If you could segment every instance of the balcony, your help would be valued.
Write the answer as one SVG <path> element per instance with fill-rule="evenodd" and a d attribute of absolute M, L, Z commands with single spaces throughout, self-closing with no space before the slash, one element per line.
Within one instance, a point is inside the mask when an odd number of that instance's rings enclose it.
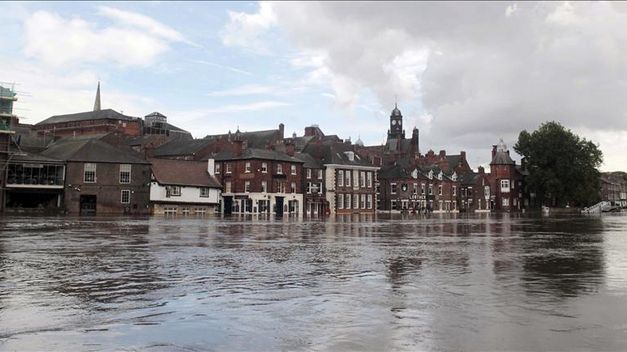
<path fill-rule="evenodd" d="M 62 189 L 64 185 L 64 165 L 30 164 L 9 164 L 7 172 L 7 187 L 16 188 L 37 188 L 58 189 Z"/>

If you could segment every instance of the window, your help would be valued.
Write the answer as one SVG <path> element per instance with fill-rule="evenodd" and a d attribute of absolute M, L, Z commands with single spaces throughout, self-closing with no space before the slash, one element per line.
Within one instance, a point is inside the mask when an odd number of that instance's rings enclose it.
<path fill-rule="evenodd" d="M 412 194 L 415 195 L 417 194 L 418 186 L 418 184 L 417 183 L 413 183 L 413 187 Z"/>
<path fill-rule="evenodd" d="M 268 192 L 267 191 L 267 181 L 262 181 L 261 184 L 261 191 L 264 193 Z"/>
<path fill-rule="evenodd" d="M 245 193 L 249 193 L 250 191 L 250 181 L 245 181 L 244 186 L 244 191 Z"/>
<path fill-rule="evenodd" d="M 365 188 L 366 184 L 366 173 L 363 171 L 361 171 L 360 174 L 360 187 Z"/>
<path fill-rule="evenodd" d="M 391 202 L 391 209 L 393 210 L 397 210 L 397 203 L 395 199 L 392 199 Z"/>
<path fill-rule="evenodd" d="M 121 190 L 121 203 L 124 204 L 128 204 L 130 203 L 131 191 L 129 190 Z"/>
<path fill-rule="evenodd" d="M 422 183 L 421 186 L 421 195 L 425 195 L 425 183 Z"/>
<path fill-rule="evenodd" d="M 372 209 L 372 194 L 368 194 L 367 197 L 367 209 Z"/>
<path fill-rule="evenodd" d="M 344 172 L 343 170 L 339 170 L 338 173 L 338 186 L 344 187 Z"/>
<path fill-rule="evenodd" d="M 166 197 L 180 196 L 181 194 L 181 190 L 180 186 L 166 186 Z"/>
<path fill-rule="evenodd" d="M 231 164 L 229 163 L 224 164 L 227 166 L 225 166 L 226 170 L 226 174 L 230 174 L 231 172 Z"/>
<path fill-rule="evenodd" d="M 225 193 L 231 193 L 231 181 L 226 181 L 225 184 Z"/>
<path fill-rule="evenodd" d="M 345 197 L 345 208 L 347 209 L 351 209 L 351 194 L 346 194 Z"/>
<path fill-rule="evenodd" d="M 309 169 L 308 167 L 307 172 L 307 178 L 310 179 L 312 178 L 312 169 Z"/>
<path fill-rule="evenodd" d="M 484 195 L 487 200 L 490 196 L 490 190 L 489 186 L 485 186 L 484 189 Z"/>
<path fill-rule="evenodd" d="M 337 208 L 340 209 L 344 209 L 344 195 L 342 194 L 338 194 L 338 201 Z"/>
<path fill-rule="evenodd" d="M 210 193 L 210 189 L 207 187 L 201 187 L 200 190 L 200 197 L 203 198 L 208 198 Z"/>
<path fill-rule="evenodd" d="M 501 192 L 509 192 L 510 188 L 510 180 L 506 179 L 504 179 L 500 181 L 501 185 Z"/>
<path fill-rule="evenodd" d="M 508 207 L 509 205 L 509 198 L 502 198 L 502 206 L 504 207 Z"/>
<path fill-rule="evenodd" d="M 360 197 L 360 208 L 362 209 L 366 209 L 366 196 L 365 194 L 361 194 Z"/>
<path fill-rule="evenodd" d="M 291 165 L 291 175 L 297 175 L 297 170 L 296 165 Z"/>
<path fill-rule="evenodd" d="M 285 193 L 285 182 L 281 181 L 277 181 L 276 185 L 278 186 L 276 187 L 277 193 Z"/>
<path fill-rule="evenodd" d="M 220 174 L 220 165 L 221 164 L 217 163 L 215 165 L 215 174 Z"/>
<path fill-rule="evenodd" d="M 87 183 L 95 183 L 96 181 L 96 164 L 94 163 L 85 163 L 84 166 L 84 182 Z"/>
<path fill-rule="evenodd" d="M 345 173 L 345 185 L 346 187 L 350 187 L 351 185 L 351 172 L 350 170 L 346 170 Z"/>
<path fill-rule="evenodd" d="M 355 209 L 359 209 L 359 196 L 358 194 L 354 194 L 353 197 L 353 208 Z"/>
<path fill-rule="evenodd" d="M 127 184 L 131 182 L 131 164 L 120 164 L 119 179 L 119 183 L 123 184 Z"/>
<path fill-rule="evenodd" d="M 440 195 L 440 197 L 443 193 L 443 187 L 444 186 L 440 185 L 438 187 L 438 195 Z"/>
<path fill-rule="evenodd" d="M 323 171 L 322 169 L 318 169 L 318 179 L 322 180 L 323 178 Z"/>
<path fill-rule="evenodd" d="M 457 186 L 453 186 L 452 190 L 452 194 L 455 198 L 457 194 Z"/>
<path fill-rule="evenodd" d="M 397 185 L 396 183 L 392 183 L 390 184 L 391 188 L 391 194 L 396 194 L 397 192 Z"/>
<path fill-rule="evenodd" d="M 267 173 L 268 171 L 268 167 L 266 162 L 262 162 L 261 168 L 261 172 L 263 173 Z"/>
<path fill-rule="evenodd" d="M 290 193 L 296 193 L 296 182 L 291 182 L 290 187 Z"/>
<path fill-rule="evenodd" d="M 428 195 L 433 195 L 433 185 L 431 184 L 429 184 L 428 189 Z"/>
<path fill-rule="evenodd" d="M 282 165 L 283 164 L 277 164 L 277 174 L 283 174 Z"/>
<path fill-rule="evenodd" d="M 367 180 L 367 186 L 368 188 L 372 188 L 372 172 L 367 172 L 366 176 Z"/>
<path fill-rule="evenodd" d="M 250 173 L 251 171 L 251 164 L 250 162 L 246 162 L 245 165 L 245 173 Z"/>
<path fill-rule="evenodd" d="M 356 170 L 352 172 L 353 174 L 353 185 L 356 190 L 359 186 L 360 182 L 360 178 L 359 171 Z"/>
<path fill-rule="evenodd" d="M 307 182 L 307 186 L 306 190 L 307 194 L 311 194 L 312 192 L 311 193 L 312 188 L 312 184 L 311 182 Z"/>

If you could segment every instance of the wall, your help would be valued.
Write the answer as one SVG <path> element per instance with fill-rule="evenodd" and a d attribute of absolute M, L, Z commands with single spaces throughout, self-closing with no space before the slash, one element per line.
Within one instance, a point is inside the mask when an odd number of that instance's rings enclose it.
<path fill-rule="evenodd" d="M 96 214 L 149 214 L 150 178 L 150 164 L 132 164 L 131 171 L 131 184 L 119 184 L 119 163 L 96 163 L 96 183 L 87 183 L 83 182 L 84 162 L 68 162 L 66 169 L 65 208 L 68 214 L 80 214 L 80 195 L 97 195 L 97 201 Z M 131 190 L 130 204 L 121 204 L 121 190 Z"/>
<path fill-rule="evenodd" d="M 150 186 L 150 202 L 157 202 L 180 203 L 207 204 L 215 204 L 219 203 L 221 190 L 213 188 L 209 188 L 209 197 L 200 197 L 200 187 L 189 186 L 185 187 L 181 186 L 181 196 L 176 196 L 166 197 L 166 186 L 158 184 L 157 182 L 152 182 Z"/>

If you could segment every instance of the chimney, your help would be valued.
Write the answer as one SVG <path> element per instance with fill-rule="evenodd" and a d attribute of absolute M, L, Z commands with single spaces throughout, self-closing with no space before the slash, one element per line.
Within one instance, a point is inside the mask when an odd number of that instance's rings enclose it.
<path fill-rule="evenodd" d="M 440 150 L 439 152 L 439 156 L 443 158 L 446 157 L 446 151 L 444 150 Z"/>
<path fill-rule="evenodd" d="M 212 176 L 214 175 L 215 167 L 215 159 L 211 158 L 210 157 L 207 161 L 207 172 Z"/>
<path fill-rule="evenodd" d="M 295 152 L 295 144 L 293 139 L 286 139 L 285 142 L 285 152 L 290 156 L 294 156 Z"/>
<path fill-rule="evenodd" d="M 235 139 L 237 140 L 233 141 L 234 147 L 234 152 L 235 156 L 239 157 L 242 155 L 243 151 L 243 141 L 240 139 Z"/>
<path fill-rule="evenodd" d="M 464 151 L 460 151 L 460 160 L 465 161 L 466 159 L 466 152 Z"/>
<path fill-rule="evenodd" d="M 483 166 L 479 166 L 478 169 L 478 173 L 482 175 L 485 173 L 485 170 Z"/>
<path fill-rule="evenodd" d="M 492 158 L 493 160 L 496 154 L 497 146 L 497 145 L 493 145 L 492 148 L 493 146 L 492 151 Z"/>
<path fill-rule="evenodd" d="M 279 125 L 279 130 L 280 138 L 283 139 L 284 137 L 284 125 L 285 124 L 281 123 Z"/>

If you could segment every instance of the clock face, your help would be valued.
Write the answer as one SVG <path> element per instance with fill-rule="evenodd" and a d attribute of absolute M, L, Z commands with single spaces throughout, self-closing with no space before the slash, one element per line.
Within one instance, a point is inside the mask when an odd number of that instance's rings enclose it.
<path fill-rule="evenodd" d="M 392 120 L 392 125 L 396 125 L 397 124 L 397 120 Z"/>

